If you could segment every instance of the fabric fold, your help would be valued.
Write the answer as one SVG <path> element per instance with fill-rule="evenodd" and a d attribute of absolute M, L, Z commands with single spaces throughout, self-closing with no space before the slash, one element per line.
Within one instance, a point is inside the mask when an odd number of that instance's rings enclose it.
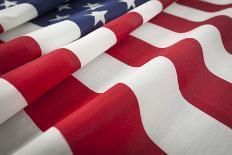
<path fill-rule="evenodd" d="M 230 30 L 231 22 L 231 9 L 225 0 L 220 1 L 212 0 L 210 4 L 202 1 L 185 1 L 181 0 L 173 3 L 162 12 L 149 20 L 148 12 L 156 14 L 151 1 L 147 2 L 146 12 L 141 9 L 146 3 L 138 7 L 124 15 L 106 24 L 80 39 L 66 45 L 3 75 L 0 81 L 6 86 L 2 91 L 3 97 L 18 104 L 14 107 L 16 111 L 10 111 L 12 116 L 0 125 L 0 154 L 29 154 L 60 155 L 111 154 L 118 155 L 125 154 L 129 155 L 140 154 L 156 155 L 171 154 L 221 154 L 230 155 L 232 151 L 231 147 L 232 137 L 231 131 L 232 127 L 231 107 L 232 90 L 231 75 L 232 71 L 231 42 L 232 34 Z M 30 76 L 26 76 L 29 71 Z"/>
<path fill-rule="evenodd" d="M 135 7 L 140 5 L 146 2 L 148 0 L 134 0 L 131 4 L 129 0 L 121 1 L 109 0 L 111 1 L 102 0 L 97 2 L 99 3 L 93 2 L 89 3 L 84 0 L 80 1 L 74 1 L 69 3 L 68 10 L 60 10 L 58 7 L 58 10 L 50 13 L 37 19 L 31 22 L 34 24 L 28 24 L 32 27 L 42 27 L 32 32 L 25 34 L 7 42 L 0 45 L 0 64 L 1 68 L 0 73 L 1 74 L 5 73 L 26 63 L 44 54 L 46 54 L 69 43 L 82 37 L 94 30 L 116 18 L 124 14 Z M 27 36 L 27 42 L 32 45 L 39 46 L 38 55 L 34 56 L 34 47 L 30 47 L 26 48 L 24 44 L 20 44 L 20 41 Z M 20 59 L 20 61 L 13 61 L 16 59 Z M 25 50 L 18 50 L 23 48 Z M 11 50 L 5 50 L 6 48 Z M 6 59 L 9 61 L 4 61 Z"/>
<path fill-rule="evenodd" d="M 19 96 L 23 96 L 21 100 L 26 100 L 26 104 L 30 104 L 31 102 L 35 100 L 69 76 L 81 67 L 87 64 L 91 61 L 114 45 L 119 41 L 141 25 L 149 20 L 161 12 L 163 7 L 161 1 L 151 0 L 134 9 L 128 13 L 118 18 L 111 22 L 96 30 L 84 37 L 50 53 L 49 53 L 44 56 L 24 65 L 13 70 L 1 76 L 1 78 L 11 83 L 3 85 L 0 89 L 4 90 L 6 86 L 12 84 L 18 92 Z M 12 95 L 10 92 L 6 94 L 2 93 L 2 98 L 6 99 L 15 96 L 15 91 L 12 91 Z M 10 106 L 15 104 L 19 101 L 12 102 L 8 104 Z M 4 122 L 7 118 L 3 118 L 0 122 Z M 24 75 L 30 72 L 30 76 L 26 76 Z M 19 111 L 23 108 L 19 108 L 18 111 Z M 70 54 L 74 55 L 76 56 L 70 56 Z M 11 113 L 14 115 L 15 111 Z M 126 22 L 126 26 L 124 25 Z M 45 84 L 49 82 L 49 84 Z"/>

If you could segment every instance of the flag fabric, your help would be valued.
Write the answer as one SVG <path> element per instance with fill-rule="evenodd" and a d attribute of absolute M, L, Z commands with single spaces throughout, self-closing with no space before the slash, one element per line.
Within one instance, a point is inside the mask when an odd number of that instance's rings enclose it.
<path fill-rule="evenodd" d="M 56 10 L 48 14 L 37 19 L 32 21 L 33 24 L 27 24 L 27 28 L 34 30 L 39 29 L 28 34 L 22 34 L 23 36 L 17 38 L 9 41 L 4 44 L 0 47 L 0 64 L 1 66 L 0 71 L 0 75 L 30 61 L 50 51 L 60 47 L 77 39 L 85 35 L 104 24 L 119 16 L 124 14 L 131 9 L 146 2 L 148 0 L 126 0 L 122 1 L 108 0 L 100 0 L 102 1 L 91 0 L 87 2 L 84 0 L 80 1 L 74 1 L 65 5 L 73 9 L 66 10 L 62 9 L 65 6 L 61 6 Z M 168 2 L 163 2 L 166 6 L 171 0 L 166 1 Z M 21 28 L 19 31 L 23 31 Z M 44 28 L 37 28 L 42 27 Z"/>
<path fill-rule="evenodd" d="M 5 154 L 33 154 L 37 155 L 42 154 L 54 155 L 61 154 L 113 154 L 117 155 L 126 154 L 189 154 L 230 155 L 232 151 L 232 52 L 232 30 L 232 2 L 225 0 L 219 1 L 215 0 L 193 1 L 186 0 L 172 1 L 164 1 L 150 0 L 137 5 L 129 12 L 124 12 L 105 24 L 101 20 L 102 24 L 80 36 L 78 40 L 73 39 L 43 51 L 43 44 L 33 37 L 42 32 L 50 34 L 52 30 L 47 27 L 32 32 L 23 36 L 1 44 L 0 48 L 8 44 L 8 48 L 16 46 L 15 42 L 19 39 L 28 36 L 34 39 L 40 49 L 40 55 L 4 72 L 0 78 L 0 116 L 1 120 L 0 131 L 0 153 Z M 49 47 L 48 41 L 57 39 L 54 34 L 53 38 L 44 38 Z M 115 0 L 112 4 L 112 9 L 118 13 L 118 9 L 114 10 Z M 60 35 L 58 31 L 69 28 L 65 26 L 55 33 Z M 42 21 L 43 15 L 35 20 Z M 24 41 L 22 47 L 28 44 Z M 10 33 L 17 32 L 17 28 Z M 133 4 L 131 0 L 127 4 Z M 89 27 L 85 24 L 83 28 Z"/>
<path fill-rule="evenodd" d="M 6 119 L 20 110 L 35 100 L 47 91 L 62 81 L 81 67 L 87 64 L 98 56 L 106 50 L 113 46 L 116 42 L 120 40 L 142 24 L 142 23 L 146 22 L 160 12 L 162 8 L 162 4 L 158 1 L 149 1 L 136 8 L 130 12 L 116 19 L 82 38 L 56 50 L 44 56 L 15 69 L 1 76 L 2 83 L 2 87 L 0 88 L 3 92 L 1 96 L 2 100 L 6 100 L 5 105 L 7 105 L 2 113 L 3 116 L 8 105 L 8 116 L 2 117 L 1 123 Z M 28 76 L 23 76 L 30 71 L 30 77 L 28 80 Z M 100 40 L 102 41 L 97 44 L 92 43 L 97 42 Z M 32 85 L 28 86 L 29 79 Z M 149 10 L 149 14 L 145 12 Z M 55 74 L 59 71 L 59 75 Z M 8 91 L 5 90 L 9 87 Z M 47 81 L 51 81 L 48 84 Z M 92 44 L 92 46 L 88 45 Z"/>

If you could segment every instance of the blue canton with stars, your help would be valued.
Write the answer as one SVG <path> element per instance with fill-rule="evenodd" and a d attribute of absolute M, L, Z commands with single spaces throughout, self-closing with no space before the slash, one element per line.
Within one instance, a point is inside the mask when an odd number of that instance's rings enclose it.
<path fill-rule="evenodd" d="M 44 27 L 65 20 L 70 20 L 76 23 L 80 28 L 81 32 L 81 36 L 85 35 L 96 29 L 106 23 L 124 14 L 130 10 L 144 3 L 149 0 L 0 0 L 0 9 L 7 8 L 18 4 L 25 3 L 29 3 L 36 7 L 36 8 L 39 13 L 39 17 L 31 21 L 35 24 Z M 46 12 L 49 13 L 42 14 Z M 50 10 L 50 12 L 47 11 Z"/>
<path fill-rule="evenodd" d="M 122 15 L 132 9 L 142 4 L 149 0 L 79 0 L 75 1 L 72 1 L 60 6 L 55 10 L 47 14 L 32 21 L 34 23 L 41 26 L 46 26 L 65 20 L 70 20 L 75 22 L 80 28 L 81 32 L 81 36 L 83 36 L 87 34 L 106 23 Z"/>

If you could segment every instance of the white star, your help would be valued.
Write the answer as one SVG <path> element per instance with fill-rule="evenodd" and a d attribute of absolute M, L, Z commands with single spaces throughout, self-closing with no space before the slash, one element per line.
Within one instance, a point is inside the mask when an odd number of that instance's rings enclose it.
<path fill-rule="evenodd" d="M 4 3 L 0 4 L 0 6 L 5 6 L 5 8 L 6 8 L 17 5 L 17 1 L 12 1 L 4 0 Z"/>
<path fill-rule="evenodd" d="M 69 7 L 70 4 L 66 4 L 62 5 L 58 7 L 58 11 L 61 11 L 67 9 L 71 9 L 70 5 Z"/>
<path fill-rule="evenodd" d="M 87 8 L 91 10 L 94 10 L 100 7 L 105 6 L 99 3 L 91 4 L 92 3 L 87 3 L 87 4 L 83 6 L 83 7 Z"/>
<path fill-rule="evenodd" d="M 48 20 L 51 21 L 59 21 L 65 19 L 69 17 L 69 15 L 63 16 L 56 15 L 56 18 Z"/>
<path fill-rule="evenodd" d="M 137 7 L 135 5 L 135 0 L 121 0 L 118 2 L 123 2 L 127 4 L 127 9 L 130 9 L 132 7 L 133 8 Z"/>
<path fill-rule="evenodd" d="M 95 11 L 93 12 L 89 13 L 91 14 L 87 14 L 94 17 L 94 27 L 100 20 L 104 25 L 105 23 L 105 14 L 109 11 Z"/>

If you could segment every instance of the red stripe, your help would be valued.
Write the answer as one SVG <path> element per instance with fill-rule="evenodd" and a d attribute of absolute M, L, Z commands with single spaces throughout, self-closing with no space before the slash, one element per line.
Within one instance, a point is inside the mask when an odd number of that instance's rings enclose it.
<path fill-rule="evenodd" d="M 33 121 L 42 131 L 46 131 L 50 127 L 57 123 L 56 127 L 58 127 L 70 145 L 74 154 L 87 154 L 91 153 L 100 154 L 158 154 L 165 154 L 160 148 L 153 143 L 147 135 L 142 125 L 137 99 L 131 90 L 123 84 L 118 84 L 109 90 L 102 94 L 95 93 L 73 77 L 69 77 L 53 89 L 25 108 L 26 113 L 30 116 Z"/>
<path fill-rule="evenodd" d="M 182 5 L 183 5 L 194 8 L 208 12 L 214 12 L 229 8 L 231 8 L 232 6 L 232 4 L 220 5 L 209 3 L 197 0 L 178 0 L 177 2 Z"/>
<path fill-rule="evenodd" d="M 113 87 L 76 111 L 60 122 L 56 126 L 62 133 L 69 144 L 74 154 L 85 155 L 94 154 L 109 155 L 113 155 L 132 154 L 136 155 L 147 154 L 152 154 L 156 155 L 161 154 L 165 154 L 160 148 L 153 143 L 147 135 L 142 125 L 137 99 L 132 90 L 129 89 L 126 85 L 122 84 L 118 84 Z"/>
<path fill-rule="evenodd" d="M 6 42 L 2 44 L 0 44 L 0 75 L 5 73 L 26 63 L 40 56 L 41 55 L 41 51 L 40 47 L 36 41 L 32 38 L 27 36 L 23 36 L 8 42 Z"/>
<path fill-rule="evenodd" d="M 29 104 L 50 89 L 69 76 L 79 68 L 80 68 L 80 62 L 76 56 L 70 51 L 66 49 L 59 49 L 48 54 L 33 61 L 15 69 L 3 75 L 2 78 L 6 79 L 8 81 L 16 87 L 21 93 L 25 98 Z"/>
<path fill-rule="evenodd" d="M 43 131 L 45 131 L 52 126 L 66 117 L 77 109 L 97 96 L 98 96 L 98 94 L 92 91 L 80 82 L 75 78 L 71 76 L 49 91 L 24 109 L 26 112 L 39 128 Z"/>
<path fill-rule="evenodd" d="M 231 40 L 232 34 L 231 28 L 232 26 L 232 22 L 231 18 L 224 16 L 220 16 L 214 17 L 205 21 L 201 22 L 194 22 L 181 18 L 174 16 L 170 14 L 165 13 L 161 13 L 161 14 L 151 20 L 150 21 L 150 22 L 160 26 L 164 27 L 173 31 L 181 33 L 189 31 L 198 27 L 202 25 L 208 24 L 213 25 L 219 30 L 222 37 L 221 36 L 224 45 L 228 52 L 232 53 L 232 38 Z"/>
<path fill-rule="evenodd" d="M 119 41 L 141 25 L 143 24 L 143 19 L 141 15 L 135 12 L 130 12 L 124 15 L 119 18 L 116 19 L 109 23 L 104 25 L 104 27 L 106 27 L 113 31 L 115 34 L 117 38 L 117 41 Z"/>
<path fill-rule="evenodd" d="M 192 39 L 186 39 L 179 42 L 167 48 L 162 49 L 153 46 L 134 37 L 129 36 L 113 47 L 107 53 L 114 57 L 131 66 L 139 67 L 155 57 L 160 56 L 164 56 L 170 59 L 174 64 L 177 71 L 178 78 L 180 90 L 184 98 L 190 102 L 193 105 L 223 123 L 231 128 L 232 126 L 232 106 L 231 102 L 232 96 L 232 85 L 225 81 L 214 75 L 206 68 L 203 57 L 203 53 L 200 44 L 196 40 Z"/>

